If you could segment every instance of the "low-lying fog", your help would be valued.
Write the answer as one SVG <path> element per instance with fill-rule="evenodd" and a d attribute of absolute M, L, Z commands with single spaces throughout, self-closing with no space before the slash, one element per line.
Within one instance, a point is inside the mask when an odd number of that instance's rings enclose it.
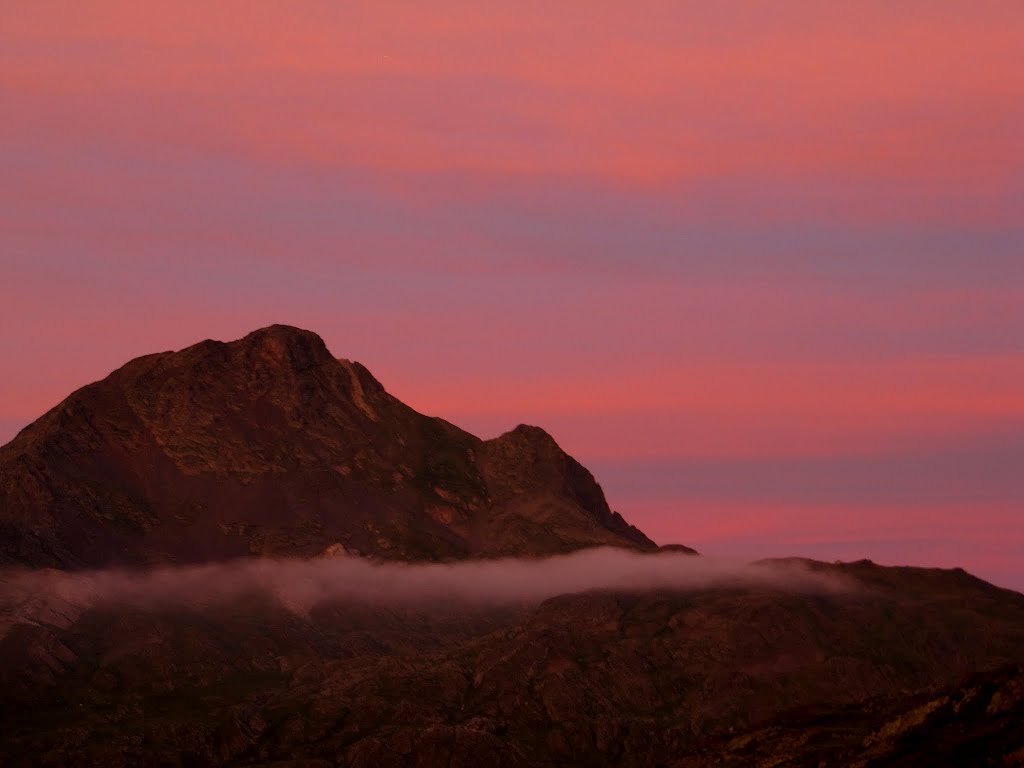
<path fill-rule="evenodd" d="M 851 589 L 854 584 L 833 574 L 812 571 L 799 562 L 738 563 L 679 553 L 640 554 L 618 548 L 599 548 L 543 559 L 507 559 L 436 564 L 383 563 L 352 557 L 326 557 L 307 560 L 248 559 L 200 565 L 158 567 L 146 570 L 114 569 L 70 573 L 52 570 L 7 572 L 0 575 L 0 611 L 7 616 L 47 613 L 57 617 L 93 606 L 120 605 L 143 608 L 214 606 L 256 594 L 267 595 L 295 613 L 305 613 L 318 603 L 351 600 L 378 602 L 413 601 L 421 604 L 439 600 L 489 604 L 535 602 L 558 595 L 593 590 L 695 590 L 711 588 L 760 586 L 799 592 L 833 592 Z"/>

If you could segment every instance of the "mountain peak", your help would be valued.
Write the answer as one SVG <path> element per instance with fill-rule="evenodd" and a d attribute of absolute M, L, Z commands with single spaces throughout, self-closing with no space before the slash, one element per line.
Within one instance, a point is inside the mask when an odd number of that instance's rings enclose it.
<path fill-rule="evenodd" d="M 80 389 L 0 450 L 0 532 L 0 561 L 36 566 L 78 567 L 168 561 L 207 561 L 250 555 L 314 555 L 336 545 L 386 559 L 439 560 L 502 555 L 545 555 L 602 544 L 651 550 L 655 544 L 610 510 L 595 479 L 541 428 L 522 424 L 495 440 L 483 441 L 440 419 L 424 416 L 392 397 L 362 364 L 334 357 L 317 334 L 287 325 L 270 325 L 231 342 L 207 340 L 181 350 L 136 358 L 103 380 Z"/>
<path fill-rule="evenodd" d="M 324 347 L 324 342 L 318 334 L 308 330 L 285 324 L 273 324 L 250 332 L 239 341 L 250 344 L 274 344 L 293 345 L 316 344 Z"/>
<path fill-rule="evenodd" d="M 275 324 L 252 332 L 237 342 L 232 342 L 242 349 L 255 353 L 263 357 L 267 362 L 275 363 L 298 369 L 309 368 L 334 359 L 320 336 L 310 331 L 287 325 Z"/>
<path fill-rule="evenodd" d="M 207 339 L 179 350 L 145 355 L 129 361 L 111 375 L 127 386 L 135 386 L 141 377 L 151 384 L 150 379 L 172 379 L 183 374 L 194 376 L 216 371 L 235 378 L 256 375 L 276 374 L 288 371 L 297 373 L 330 363 L 334 360 L 321 337 L 310 331 L 287 325 L 274 324 L 251 332 L 242 338 L 228 342 L 212 339 Z"/>
<path fill-rule="evenodd" d="M 553 437 L 545 430 L 538 426 L 521 423 L 508 433 L 530 442 L 541 443 L 557 444 Z"/>
<path fill-rule="evenodd" d="M 601 487 L 591 473 L 575 459 L 564 451 L 547 431 L 537 426 L 520 424 L 512 430 L 484 443 L 484 451 L 496 481 L 510 493 L 517 494 L 542 489 L 570 499 L 602 527 L 629 541 L 635 546 L 648 550 L 657 549 L 656 545 L 641 531 L 627 522 L 609 507 Z"/>

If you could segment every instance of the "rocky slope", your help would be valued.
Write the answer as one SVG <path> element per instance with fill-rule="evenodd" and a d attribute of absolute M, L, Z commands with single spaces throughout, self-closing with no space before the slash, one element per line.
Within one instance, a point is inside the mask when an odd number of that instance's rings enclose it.
<path fill-rule="evenodd" d="M 208 561 L 253 555 L 314 555 L 328 548 L 391 559 L 439 560 L 508 554 L 541 556 L 596 544 L 655 549 L 649 538 L 611 511 L 594 477 L 539 428 L 524 426 L 485 442 L 440 419 L 423 416 L 390 396 L 361 364 L 334 358 L 316 334 L 285 326 L 271 326 L 231 343 L 206 341 L 186 349 L 135 359 L 103 380 L 77 391 L 0 449 L 0 564 L 76 568 L 135 563 Z"/>
<path fill-rule="evenodd" d="M 813 566 L 854 579 L 856 590 L 830 593 L 804 593 L 772 587 L 572 593 L 534 605 L 326 603 L 302 617 L 257 597 L 216 610 L 95 607 L 73 621 L 16 625 L 0 643 L 0 762 L 10 766 L 71 765 L 541 766 L 546 765 L 700 766 L 1019 765 L 1024 707 L 1024 596 L 993 587 L 958 571 L 886 568 L 860 563 Z"/>

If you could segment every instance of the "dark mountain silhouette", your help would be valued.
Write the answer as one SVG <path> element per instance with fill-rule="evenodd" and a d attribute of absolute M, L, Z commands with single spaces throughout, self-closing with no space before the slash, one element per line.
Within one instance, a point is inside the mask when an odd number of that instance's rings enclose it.
<path fill-rule="evenodd" d="M 169 561 L 194 562 L 253 555 L 314 555 L 328 548 L 391 559 L 436 560 L 499 555 L 546 555 L 599 544 L 656 549 L 646 536 L 611 510 L 593 476 L 541 429 L 524 425 L 485 442 L 438 418 L 425 417 L 398 401 L 360 364 L 334 358 L 316 334 L 280 325 L 259 330 L 234 343 L 206 341 L 178 352 L 150 355 L 132 361 L 101 381 L 81 388 L 0 449 L 0 562 L 70 568 Z"/>

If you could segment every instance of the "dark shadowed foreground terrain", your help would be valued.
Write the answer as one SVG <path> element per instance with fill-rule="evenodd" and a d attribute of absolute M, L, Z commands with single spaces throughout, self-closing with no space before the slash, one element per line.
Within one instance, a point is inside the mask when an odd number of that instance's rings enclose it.
<path fill-rule="evenodd" d="M 488 442 L 399 404 L 359 365 L 333 359 L 315 335 L 277 325 L 232 343 L 206 342 L 186 350 L 141 358 L 70 397 L 0 450 L 0 764 L 7 766 L 552 766 L 556 765 L 715 766 L 1024 765 L 1024 596 L 986 584 L 964 572 L 790 560 L 745 564 L 712 562 L 683 547 L 658 547 L 609 508 L 595 479 L 538 428 L 522 427 Z"/>
<path fill-rule="evenodd" d="M 155 594 L 149 607 L 122 577 L 76 587 L 83 574 L 48 575 L 49 585 L 24 598 L 24 574 L 6 579 L 6 634 L 0 643 L 1 751 L 4 765 L 250 765 L 267 763 L 358 766 L 449 765 L 844 765 L 903 756 L 908 766 L 953 749 L 979 758 L 1021 759 L 1024 696 L 1024 596 L 987 585 L 962 572 L 789 562 L 738 568 L 711 565 L 706 574 L 678 554 L 630 555 L 594 551 L 562 561 L 492 564 L 493 574 L 482 576 L 474 564 L 450 566 L 443 579 L 390 565 L 356 567 L 380 572 L 355 577 L 367 596 L 240 577 L 223 594 L 194 594 L 195 574 L 169 571 L 141 585 Z M 481 590 L 453 588 L 463 578 L 496 585 L 503 566 L 520 586 L 489 599 Z M 564 582 L 581 589 L 587 576 L 603 588 L 544 598 Z M 283 563 L 279 577 L 293 580 L 303 564 Z M 341 577 L 352 568 L 332 567 L 315 578 Z M 633 583 L 620 590 L 606 585 L 627 574 Z"/>

